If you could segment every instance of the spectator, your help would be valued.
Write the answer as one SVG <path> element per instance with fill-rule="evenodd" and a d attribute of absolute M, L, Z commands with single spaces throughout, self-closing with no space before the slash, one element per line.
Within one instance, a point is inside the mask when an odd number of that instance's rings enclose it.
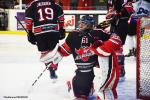
<path fill-rule="evenodd" d="M 78 3 L 79 1 L 77 9 L 80 10 L 93 10 L 94 9 L 93 6 L 93 0 L 79 0 Z"/>
<path fill-rule="evenodd" d="M 71 6 L 70 9 L 73 10 L 77 10 L 78 2 L 77 0 L 72 0 L 70 6 Z"/>

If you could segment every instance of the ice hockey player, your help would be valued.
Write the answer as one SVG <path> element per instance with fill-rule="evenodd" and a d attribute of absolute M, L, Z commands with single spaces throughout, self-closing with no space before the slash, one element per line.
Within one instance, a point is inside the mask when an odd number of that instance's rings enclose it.
<path fill-rule="evenodd" d="M 131 20 L 131 16 L 135 13 L 135 9 L 134 11 L 131 15 L 129 21 L 128 19 L 129 26 L 129 30 L 127 34 L 128 39 L 128 43 L 129 47 L 128 45 L 129 49 L 129 52 L 124 56 L 126 57 L 135 56 L 136 54 L 136 43 L 135 42 L 136 38 L 135 40 L 136 34 L 136 21 L 132 21 L 132 24 L 130 20 Z M 132 1 L 132 5 L 135 4 L 133 3 L 137 1 L 133 0 L 130 0 L 131 3 Z M 134 7 L 133 8 L 134 10 Z M 129 1 L 129 0 L 128 0 L 128 1 Z"/>
<path fill-rule="evenodd" d="M 120 48 L 121 42 L 120 37 L 115 34 L 112 35 L 102 30 L 97 29 L 93 29 L 95 21 L 94 18 L 87 15 L 85 15 L 80 19 L 78 28 L 80 29 L 70 32 L 64 43 L 60 46 L 59 47 L 57 54 L 47 60 L 53 61 L 54 63 L 58 63 L 58 61 L 53 59 L 61 59 L 61 58 L 69 55 L 72 54 L 77 67 L 76 73 L 77 74 L 73 77 L 72 82 L 66 83 L 71 85 L 73 89 L 74 96 L 77 98 L 83 98 L 81 99 L 86 100 L 89 98 L 93 91 L 93 82 L 94 76 L 93 67 L 96 67 L 100 65 L 104 73 L 99 73 L 99 75 L 103 74 L 103 78 L 99 81 L 99 84 L 98 93 L 101 99 L 102 100 L 106 98 L 106 94 L 112 93 L 108 96 L 114 97 L 112 98 L 117 98 L 116 87 L 118 82 L 119 76 L 119 70 L 117 64 L 118 64 L 116 58 L 114 51 Z"/>
<path fill-rule="evenodd" d="M 50 54 L 51 52 L 52 56 L 55 51 L 52 51 L 57 49 L 57 45 L 59 41 L 60 40 L 65 38 L 65 29 L 63 28 L 64 24 L 64 16 L 63 9 L 57 4 L 52 0 L 28 0 L 31 1 L 27 4 L 27 8 L 25 12 L 25 18 L 26 28 L 28 31 L 28 35 L 27 33 L 28 39 L 28 40 L 31 44 L 36 45 L 37 45 L 38 51 L 42 52 L 41 53 L 41 61 L 43 61 L 46 57 L 47 59 L 47 54 Z M 57 65 L 50 62 L 46 62 L 45 64 L 50 72 L 50 78 L 57 78 L 57 76 L 55 73 L 56 68 L 57 70 Z M 53 68 L 49 66 L 55 66 L 55 69 L 51 69 Z"/>
<path fill-rule="evenodd" d="M 133 4 L 135 12 L 132 16 L 137 17 L 150 16 L 150 8 L 149 10 L 150 4 L 150 0 L 139 0 Z"/>
<path fill-rule="evenodd" d="M 110 28 L 111 33 L 115 33 L 119 35 L 122 41 L 122 46 L 116 53 L 118 57 L 118 62 L 120 66 L 121 70 L 120 71 L 120 81 L 124 81 L 125 77 L 125 73 L 124 62 L 125 58 L 124 60 L 123 47 L 123 46 L 125 43 L 128 31 L 129 31 L 129 26 L 128 21 L 132 13 L 134 12 L 132 4 L 132 0 L 107 0 L 108 10 L 108 14 L 106 16 L 107 22 L 108 20 L 111 25 Z"/>
<path fill-rule="evenodd" d="M 134 1 L 133 6 L 135 12 L 131 15 L 129 22 L 130 27 L 129 28 L 130 30 L 128 34 L 128 41 L 129 43 L 127 44 L 131 44 L 129 46 L 129 52 L 126 56 L 125 54 L 125 57 L 136 56 L 136 41 L 135 43 L 136 37 L 136 27 L 137 19 L 141 17 L 143 17 L 150 16 L 150 8 L 149 10 L 150 5 L 150 1 L 148 0 L 137 0 L 139 1 Z"/>
<path fill-rule="evenodd" d="M 125 57 L 136 56 L 136 29 L 137 25 L 136 27 L 137 23 L 136 25 L 137 20 L 136 22 L 137 18 L 135 18 L 132 16 L 136 13 L 134 12 L 130 17 L 129 22 L 128 20 L 129 26 L 129 32 L 127 33 L 128 35 L 127 34 L 128 40 L 128 46 L 129 44 L 128 48 L 129 46 L 129 51 L 125 56 Z M 135 4 L 133 1 L 133 8 L 134 8 L 134 4 Z M 136 10 L 134 10 L 134 11 L 135 11 Z"/>

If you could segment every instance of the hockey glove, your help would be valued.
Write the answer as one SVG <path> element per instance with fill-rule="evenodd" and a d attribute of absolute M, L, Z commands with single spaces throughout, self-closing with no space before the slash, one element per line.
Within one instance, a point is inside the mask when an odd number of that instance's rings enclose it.
<path fill-rule="evenodd" d="M 106 15 L 106 20 L 110 22 L 111 22 L 111 19 L 112 21 L 115 15 L 116 17 L 116 11 L 112 8 L 111 7 Z"/>
<path fill-rule="evenodd" d="M 132 2 L 127 2 L 121 10 L 121 14 L 124 15 L 126 16 L 124 17 L 130 17 L 132 13 L 134 13 L 135 12 L 133 8 Z"/>
<path fill-rule="evenodd" d="M 34 45 L 36 45 L 36 40 L 35 35 L 31 32 L 33 31 L 28 31 L 27 37 L 29 42 Z"/>
<path fill-rule="evenodd" d="M 66 32 L 64 28 L 63 30 L 62 26 L 59 30 L 59 35 L 60 33 L 59 40 L 61 40 L 65 38 L 65 32 Z"/>

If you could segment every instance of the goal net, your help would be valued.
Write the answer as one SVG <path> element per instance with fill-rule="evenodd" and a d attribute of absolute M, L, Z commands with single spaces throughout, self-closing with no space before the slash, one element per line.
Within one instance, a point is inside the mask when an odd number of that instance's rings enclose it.
<path fill-rule="evenodd" d="M 146 100 L 150 100 L 150 17 L 143 17 L 138 20 L 137 29 L 137 98 Z"/>

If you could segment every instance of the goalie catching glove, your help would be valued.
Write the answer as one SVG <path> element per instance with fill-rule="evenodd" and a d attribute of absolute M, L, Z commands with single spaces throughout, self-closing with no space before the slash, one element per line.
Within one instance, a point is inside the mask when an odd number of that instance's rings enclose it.
<path fill-rule="evenodd" d="M 61 61 L 62 57 L 62 56 L 58 50 L 59 45 L 57 44 L 55 48 L 53 49 L 55 50 L 49 51 L 45 51 L 41 53 L 40 61 L 44 62 L 45 63 L 54 63 L 52 64 L 56 65 Z"/>

